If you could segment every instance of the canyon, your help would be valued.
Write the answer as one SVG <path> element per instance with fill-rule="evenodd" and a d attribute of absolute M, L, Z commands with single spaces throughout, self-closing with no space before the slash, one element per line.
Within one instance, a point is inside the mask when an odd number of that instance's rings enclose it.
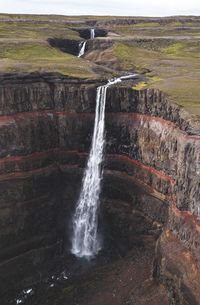
<path fill-rule="evenodd" d="M 113 32 L 117 26 L 129 26 L 138 20 L 84 20 L 84 30 L 79 21 L 76 32 L 82 36 L 71 45 L 71 40 L 65 40 L 65 49 L 61 39 L 49 41 L 50 46 L 65 52 L 73 45 L 70 52 L 77 56 L 80 40 L 89 39 L 88 34 L 91 27 L 98 28 L 100 38 L 88 40 L 83 59 L 68 57 L 81 63 L 84 71 L 91 65 L 91 76 L 65 75 L 56 71 L 3 71 L 0 77 L 0 243 L 0 299 L 3 305 L 16 304 L 20 291 L 34 287 L 35 295 L 31 294 L 30 299 L 21 298 L 19 303 L 32 305 L 95 304 L 153 304 L 198 305 L 200 298 L 200 131 L 199 116 L 182 106 L 163 89 L 148 83 L 147 67 L 126 70 L 139 73 L 135 80 L 128 79 L 121 83 L 108 87 L 105 110 L 105 125 L 106 137 L 103 180 L 100 198 L 99 230 L 104 246 L 98 257 L 89 263 L 77 260 L 68 252 L 71 246 L 72 216 L 80 193 L 82 176 L 86 165 L 91 144 L 95 113 L 97 88 L 107 83 L 106 79 L 111 75 L 117 76 L 125 70 L 109 52 L 116 38 L 113 33 L 108 35 L 109 30 Z M 63 272 L 63 267 L 66 272 L 58 284 L 44 281 L 51 275 L 55 277 Z M 74 31 L 74 20 L 67 21 L 70 26 Z M 169 19 L 159 19 L 163 22 L 167 23 Z M 195 22 L 187 18 L 185 22 Z M 119 38 L 130 40 L 128 36 Z M 149 43 L 144 39 L 145 46 Z M 137 87 L 144 83 L 144 87 Z"/>

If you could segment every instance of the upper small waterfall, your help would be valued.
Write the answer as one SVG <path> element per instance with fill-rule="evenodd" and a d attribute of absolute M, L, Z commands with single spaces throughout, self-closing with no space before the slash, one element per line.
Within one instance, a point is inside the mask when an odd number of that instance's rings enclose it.
<path fill-rule="evenodd" d="M 94 39 L 95 37 L 95 29 L 90 29 L 90 39 Z"/>
<path fill-rule="evenodd" d="M 92 141 L 91 147 L 87 164 L 82 183 L 82 187 L 73 218 L 73 223 L 72 246 L 71 252 L 80 258 L 85 256 L 90 257 L 96 255 L 101 248 L 101 244 L 98 235 L 98 215 L 99 199 L 101 188 L 101 183 L 103 172 L 102 168 L 103 154 L 105 139 L 104 131 L 105 119 L 105 109 L 107 88 L 112 85 L 122 81 L 124 79 L 130 78 L 136 76 L 135 75 L 118 78 L 111 80 L 106 84 L 97 88 L 95 118 Z"/>
<path fill-rule="evenodd" d="M 83 56 L 85 52 L 85 49 L 87 41 L 82 41 L 84 42 L 80 42 L 79 47 L 80 48 L 78 56 L 79 57 Z"/>
<path fill-rule="evenodd" d="M 80 41 L 79 48 L 79 52 L 78 57 L 80 57 L 84 55 L 85 53 L 85 49 L 87 41 L 82 41 L 81 43 Z M 94 39 L 95 37 L 95 31 L 94 29 L 90 29 L 90 39 Z"/>

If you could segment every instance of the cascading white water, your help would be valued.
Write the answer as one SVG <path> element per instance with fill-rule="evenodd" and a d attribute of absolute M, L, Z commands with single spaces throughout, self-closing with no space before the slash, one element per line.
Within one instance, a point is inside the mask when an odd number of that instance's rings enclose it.
<path fill-rule="evenodd" d="M 80 41 L 79 48 L 79 52 L 78 57 L 80 57 L 84 55 L 85 53 L 85 49 L 87 41 L 82 41 L 81 43 Z M 90 39 L 94 39 L 95 37 L 95 31 L 94 29 L 90 29 Z"/>
<path fill-rule="evenodd" d="M 92 142 L 88 160 L 82 183 L 82 187 L 73 218 L 73 224 L 72 247 L 71 252 L 78 257 L 91 257 L 97 254 L 101 248 L 101 244 L 98 235 L 98 216 L 99 198 L 101 187 L 101 183 L 103 171 L 102 168 L 103 154 L 105 139 L 104 135 L 105 115 L 106 93 L 108 87 L 121 81 L 124 77 L 111 80 L 105 85 L 97 88 L 95 118 Z M 133 78 L 136 75 L 132 75 Z"/>
<path fill-rule="evenodd" d="M 83 56 L 85 52 L 85 49 L 87 41 L 84 41 L 80 43 L 79 46 L 80 50 L 78 56 L 79 57 Z"/>
<path fill-rule="evenodd" d="M 95 37 L 95 30 L 94 29 L 90 29 L 90 39 L 94 39 Z"/>

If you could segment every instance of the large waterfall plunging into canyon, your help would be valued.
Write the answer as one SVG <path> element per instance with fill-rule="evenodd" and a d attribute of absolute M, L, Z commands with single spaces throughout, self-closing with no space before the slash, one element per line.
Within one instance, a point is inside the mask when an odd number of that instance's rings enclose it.
<path fill-rule="evenodd" d="M 101 166 L 103 158 L 103 152 L 105 139 L 104 138 L 104 126 L 106 95 L 107 88 L 114 83 L 121 81 L 120 78 L 109 82 L 105 85 L 97 88 L 95 119 L 92 142 L 91 148 L 82 184 L 82 188 L 73 219 L 72 253 L 78 256 L 92 256 L 98 253 L 101 247 L 99 239 L 97 235 L 98 221 L 98 217 L 97 213 L 99 202 L 99 198 L 101 186 L 102 172 L 102 168 Z"/>
<path fill-rule="evenodd" d="M 72 247 L 71 252 L 79 257 L 90 257 L 96 255 L 101 248 L 100 240 L 98 237 L 98 215 L 99 197 L 101 188 L 102 172 L 103 174 L 102 166 L 103 154 L 105 139 L 104 135 L 105 115 L 106 93 L 108 87 L 116 83 L 121 82 L 121 80 L 133 77 L 136 75 L 132 75 L 111 80 L 105 85 L 97 88 L 96 104 L 94 128 L 93 132 L 92 143 L 87 164 L 82 183 L 82 186 L 79 199 L 73 217 L 73 224 Z"/>

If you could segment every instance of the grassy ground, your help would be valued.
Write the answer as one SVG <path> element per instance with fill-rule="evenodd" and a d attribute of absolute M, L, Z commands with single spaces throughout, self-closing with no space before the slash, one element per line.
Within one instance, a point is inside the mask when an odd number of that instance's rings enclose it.
<path fill-rule="evenodd" d="M 86 63 L 83 59 L 78 58 L 75 56 L 62 52 L 58 49 L 50 47 L 47 42 L 43 41 L 40 42 L 36 41 L 31 41 L 29 42 L 25 42 L 5 43 L 1 44 L 0 57 L 0 62 L 1 72 L 32 72 L 36 71 L 43 72 L 57 72 L 62 74 L 68 76 L 87 78 L 95 77 L 95 74 L 92 72 L 90 63 Z"/>
<path fill-rule="evenodd" d="M 81 39 L 79 36 L 78 32 L 74 31 L 67 26 L 66 22 L 59 22 L 59 18 L 52 19 L 47 16 L 42 17 L 36 16 L 29 16 L 19 15 L 14 16 L 10 15 L 0 15 L 0 72 L 31 72 L 35 71 L 44 72 L 57 72 L 69 76 L 88 78 L 96 77 L 96 74 L 92 70 L 92 64 L 89 63 L 77 57 L 63 52 L 58 49 L 52 48 L 47 42 L 47 38 L 62 38 L 80 41 Z"/>
<path fill-rule="evenodd" d="M 71 39 L 75 39 L 79 40 L 80 38 L 77 32 L 70 29 L 63 23 L 56 23 L 52 24 L 51 22 L 45 21 L 38 22 L 18 21 L 9 22 L 1 21 L 1 17 L 0 19 L 0 38 L 13 39 L 11 38 L 18 39 L 46 39 L 50 37 L 66 38 Z"/>
<path fill-rule="evenodd" d="M 40 15 L 36 16 L 28 15 L 14 15 L 0 14 L 0 72 L 31 72 L 35 71 L 46 72 L 58 72 L 68 76 L 72 76 L 86 78 L 102 77 L 102 73 L 101 65 L 107 66 L 114 73 L 120 70 L 144 73 L 147 77 L 147 81 L 141 83 L 136 86 L 138 90 L 148 87 L 153 87 L 158 88 L 166 92 L 178 103 L 194 114 L 200 114 L 200 17 L 147 18 L 137 17 L 114 17 L 106 16 L 102 17 L 88 16 L 55 16 Z M 63 52 L 58 49 L 50 47 L 47 41 L 48 38 L 65 38 L 80 41 L 81 39 L 76 31 L 71 29 L 84 26 L 89 28 L 88 21 L 97 26 L 105 28 L 110 32 L 116 35 L 110 35 L 105 39 L 113 40 L 113 47 L 108 46 L 108 50 L 91 50 L 86 57 L 81 59 Z"/>
<path fill-rule="evenodd" d="M 146 42 L 131 42 L 127 43 L 115 42 L 113 49 L 113 54 L 116 56 L 120 63 L 122 68 L 128 70 L 135 70 L 139 72 L 147 72 L 146 74 L 148 79 L 147 84 L 144 83 L 138 84 L 136 89 L 139 88 L 151 87 L 158 88 L 166 92 L 173 97 L 174 100 L 179 104 L 183 106 L 192 113 L 196 114 L 200 114 L 200 41 L 190 41 L 184 40 L 182 41 L 156 40 L 144 43 Z"/>
<path fill-rule="evenodd" d="M 157 36 L 157 37 L 168 36 L 190 35 L 193 36 L 200 36 L 200 26 L 196 25 L 197 26 L 189 26 L 185 25 L 177 26 L 165 25 L 161 25 L 157 23 L 151 23 L 153 24 L 148 23 L 150 24 L 139 24 L 133 25 L 119 26 L 115 28 L 115 32 L 123 36 L 130 35 L 135 37 L 148 36 L 152 37 Z"/>

